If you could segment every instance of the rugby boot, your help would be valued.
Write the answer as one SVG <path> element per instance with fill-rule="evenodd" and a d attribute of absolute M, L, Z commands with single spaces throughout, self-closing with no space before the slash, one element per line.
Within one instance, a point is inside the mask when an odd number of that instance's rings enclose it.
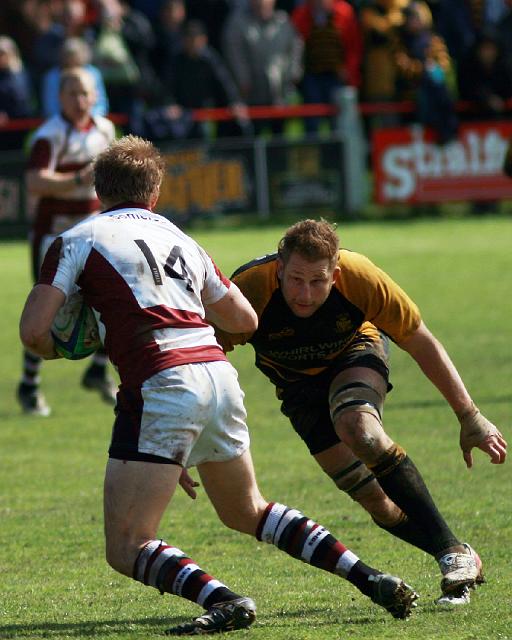
<path fill-rule="evenodd" d="M 399 578 L 386 574 L 379 574 L 369 579 L 374 582 L 371 600 L 385 609 L 395 618 L 404 619 L 410 616 L 412 609 L 417 606 L 415 602 L 419 596 L 413 589 Z"/>
<path fill-rule="evenodd" d="M 473 588 L 477 585 L 482 584 L 485 580 L 483 574 L 481 559 L 468 543 L 463 543 L 467 553 L 455 552 L 446 554 L 439 559 L 439 566 L 443 576 L 441 582 L 441 588 L 443 596 L 459 590 L 463 587 Z"/>
<path fill-rule="evenodd" d="M 86 389 L 96 391 L 100 394 L 102 400 L 108 404 L 115 405 L 116 401 L 117 387 L 115 383 L 105 370 L 101 369 L 97 369 L 95 365 L 91 365 L 85 372 L 82 378 L 81 384 Z"/>
<path fill-rule="evenodd" d="M 201 635 L 219 633 L 232 631 L 249 627 L 255 621 L 256 615 L 256 606 L 252 599 L 246 597 L 242 597 L 230 601 L 218 603 L 213 605 L 204 613 L 191 622 L 176 626 L 165 631 L 165 635 Z"/>
<path fill-rule="evenodd" d="M 470 589 L 466 586 L 462 586 L 451 592 L 447 594 L 443 594 L 436 600 L 436 604 L 441 607 L 451 608 L 452 607 L 468 605 L 470 602 Z"/>
<path fill-rule="evenodd" d="M 52 411 L 46 401 L 45 397 L 37 387 L 32 386 L 20 383 L 17 389 L 17 398 L 24 414 L 41 417 L 48 417 Z"/>

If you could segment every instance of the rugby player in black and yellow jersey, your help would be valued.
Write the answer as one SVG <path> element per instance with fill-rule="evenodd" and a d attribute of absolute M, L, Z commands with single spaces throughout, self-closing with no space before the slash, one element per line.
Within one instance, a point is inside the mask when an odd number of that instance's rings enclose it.
<path fill-rule="evenodd" d="M 289 228 L 280 242 L 277 253 L 254 260 L 238 269 L 232 278 L 256 310 L 259 320 L 258 330 L 250 334 L 227 334 L 219 330 L 216 335 L 227 352 L 236 345 L 248 342 L 255 348 L 257 367 L 274 383 L 281 408 L 322 469 L 337 485 L 365 508 L 380 527 L 434 556 L 442 572 L 440 604 L 465 604 L 469 602 L 469 588 L 483 581 L 482 563 L 474 550 L 455 536 L 436 507 L 419 472 L 403 448 L 392 440 L 383 428 L 382 417 L 384 401 L 388 389 L 388 344 L 390 339 L 414 358 L 424 373 L 446 398 L 460 422 L 460 444 L 467 467 L 472 467 L 472 448 L 479 447 L 496 465 L 505 462 L 507 444 L 498 429 L 478 411 L 445 349 L 424 324 L 417 306 L 393 280 L 363 255 L 339 248 L 339 240 L 334 227 L 325 221 L 304 220 Z"/>

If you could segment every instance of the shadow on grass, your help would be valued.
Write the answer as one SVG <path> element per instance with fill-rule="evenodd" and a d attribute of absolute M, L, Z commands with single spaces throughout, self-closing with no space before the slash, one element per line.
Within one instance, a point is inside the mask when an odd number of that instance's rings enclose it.
<path fill-rule="evenodd" d="M 149 618 L 138 620 L 106 620 L 93 622 L 16 624 L 0 626 L 0 639 L 21 638 L 55 638 L 62 637 L 87 638 L 102 635 L 109 635 L 114 636 L 131 632 L 135 635 L 141 633 L 162 636 L 165 629 L 189 621 L 191 617 L 163 618 Z M 277 613 L 259 616 L 254 626 L 283 628 L 288 627 L 293 628 L 293 620 L 298 620 L 303 624 L 304 619 L 314 616 L 314 627 L 338 625 L 355 625 L 360 626 L 374 624 L 376 619 L 366 616 L 357 616 L 339 617 L 333 611 L 317 608 L 300 609 L 283 611 Z"/>
<path fill-rule="evenodd" d="M 444 407 L 448 404 L 444 398 L 441 397 L 429 400 L 396 401 L 391 404 L 386 405 L 386 412 L 389 412 L 406 409 L 424 409 L 434 407 Z M 512 402 L 512 395 L 508 394 L 508 395 L 480 397 L 476 404 L 479 406 L 486 404 L 500 404 Z"/>
<path fill-rule="evenodd" d="M 143 631 L 161 635 L 166 628 L 188 621 L 190 619 L 184 617 L 176 618 L 150 618 L 139 620 L 107 620 L 91 622 L 61 623 L 51 623 L 17 624 L 0 626 L 0 639 L 17 638 L 36 638 L 69 637 L 83 638 L 96 636 L 100 634 L 109 635 L 117 635 L 122 633 Z M 155 630 L 148 630 L 147 627 L 155 627 Z"/>
<path fill-rule="evenodd" d="M 328 607 L 323 608 L 317 607 L 316 608 L 310 607 L 306 608 L 300 607 L 296 609 L 273 612 L 269 612 L 258 616 L 254 627 L 264 628 L 287 629 L 292 633 L 298 624 L 302 630 L 306 620 L 308 626 L 314 628 L 351 625 L 356 626 L 374 625 L 382 611 L 377 605 L 375 609 L 376 617 L 364 615 L 360 615 L 360 608 L 350 606 L 342 611 Z"/>

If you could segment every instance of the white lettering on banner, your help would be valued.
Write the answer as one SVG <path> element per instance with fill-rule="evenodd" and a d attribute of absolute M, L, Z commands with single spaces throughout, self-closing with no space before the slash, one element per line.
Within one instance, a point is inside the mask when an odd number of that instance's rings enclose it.
<path fill-rule="evenodd" d="M 454 184 L 453 178 L 464 178 L 501 177 L 503 163 L 508 144 L 508 138 L 496 128 L 478 129 L 466 126 L 458 139 L 444 146 L 440 146 L 425 140 L 423 129 L 417 127 L 411 128 L 411 140 L 400 143 L 392 143 L 383 150 L 381 158 L 381 166 L 383 174 L 382 193 L 385 200 L 407 200 L 417 194 L 418 188 L 425 194 L 433 184 L 439 189 L 439 185 L 446 180 L 446 186 Z"/>
<path fill-rule="evenodd" d="M 415 185 L 414 173 L 411 169 L 410 164 L 412 157 L 410 146 L 396 146 L 387 150 L 384 154 L 382 164 L 385 174 L 388 179 L 384 181 L 383 190 L 386 199 L 393 199 L 404 200 L 411 196 L 414 191 Z"/>

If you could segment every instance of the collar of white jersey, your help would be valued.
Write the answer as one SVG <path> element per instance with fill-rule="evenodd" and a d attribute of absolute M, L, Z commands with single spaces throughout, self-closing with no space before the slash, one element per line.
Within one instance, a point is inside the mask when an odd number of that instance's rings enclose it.
<path fill-rule="evenodd" d="M 119 210 L 126 209 L 141 209 L 152 212 L 152 210 L 146 203 L 138 202 L 134 202 L 128 201 L 126 202 L 119 203 L 101 212 L 102 213 L 111 213 Z"/>

